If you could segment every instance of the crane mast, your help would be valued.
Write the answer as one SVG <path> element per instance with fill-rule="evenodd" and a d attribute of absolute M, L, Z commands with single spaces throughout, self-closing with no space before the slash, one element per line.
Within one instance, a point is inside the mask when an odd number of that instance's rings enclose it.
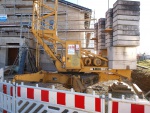
<path fill-rule="evenodd" d="M 39 44 L 43 47 L 45 51 L 53 60 L 58 62 L 59 65 L 60 61 L 61 60 L 58 60 L 57 56 L 56 58 L 57 54 L 56 56 L 57 53 L 56 48 L 57 50 L 56 42 L 59 41 L 60 41 L 57 36 L 57 12 L 58 0 L 55 0 L 55 4 L 54 6 L 56 7 L 52 8 L 50 7 L 45 5 L 44 3 L 43 5 L 43 0 L 34 0 L 33 3 L 33 11 L 32 24 L 32 28 L 31 30 L 37 40 L 36 55 L 36 61 L 37 59 L 36 65 L 38 68 L 39 64 Z M 44 20 L 48 19 L 50 16 L 54 16 L 53 20 L 54 22 L 53 26 L 52 24 L 52 29 L 49 29 L 44 26 L 43 25 L 43 24 L 47 26 L 49 25 L 50 27 L 49 23 L 44 22 Z M 50 48 L 48 46 L 44 41 L 45 40 L 51 42 L 53 45 L 53 50 Z M 48 12 L 50 13 L 48 13 L 44 15 L 42 11 L 43 9 L 44 11 L 44 8 L 50 11 Z"/>

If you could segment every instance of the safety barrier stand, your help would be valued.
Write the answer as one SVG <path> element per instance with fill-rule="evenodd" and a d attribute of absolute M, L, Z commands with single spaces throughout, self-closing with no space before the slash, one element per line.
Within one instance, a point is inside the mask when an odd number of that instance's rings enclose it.
<path fill-rule="evenodd" d="M 125 96 L 122 96 L 122 99 L 114 98 L 113 99 L 110 93 L 107 98 L 103 95 L 103 96 L 96 95 L 94 91 L 93 94 L 87 94 L 74 92 L 72 88 L 71 91 L 57 90 L 53 85 L 51 89 L 49 88 L 38 87 L 37 83 L 36 86 L 32 86 L 24 85 L 24 83 L 18 84 L 13 83 L 4 81 L 5 82 L 0 82 L 0 113 L 42 113 L 46 112 L 51 113 L 105 113 L 105 101 L 109 102 L 108 103 L 108 113 L 150 113 L 150 102 L 145 100 L 142 100 L 135 96 L 135 99 L 125 99 Z"/>
<path fill-rule="evenodd" d="M 14 107 L 15 103 L 15 88 L 9 81 L 8 84 L 5 80 L 4 82 L 0 82 L 0 110 L 4 113 L 8 113 L 6 112 L 11 113 L 15 113 L 15 105 Z"/>
<path fill-rule="evenodd" d="M 113 95 L 109 94 L 108 109 L 108 113 L 150 113 L 150 102 L 149 102 L 145 100 L 140 100 L 136 95 L 134 100 L 129 100 L 125 99 L 125 97 L 123 94 L 122 99 L 112 98 L 112 96 Z"/>

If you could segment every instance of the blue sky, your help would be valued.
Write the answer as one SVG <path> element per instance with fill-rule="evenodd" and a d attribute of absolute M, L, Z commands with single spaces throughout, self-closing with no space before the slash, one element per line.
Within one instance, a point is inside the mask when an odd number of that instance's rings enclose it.
<path fill-rule="evenodd" d="M 140 1 L 141 5 L 140 6 L 141 11 L 140 9 L 140 46 L 138 48 L 138 53 L 142 53 L 146 52 L 146 53 L 150 54 L 150 33 L 149 28 L 150 30 L 150 4 L 149 0 L 137 0 L 135 1 Z M 94 11 L 95 9 L 95 15 L 96 19 L 98 19 L 104 17 L 105 17 L 105 12 L 107 11 L 108 7 L 108 0 L 66 0 L 83 6 L 84 6 L 93 10 Z M 109 0 L 109 7 L 111 8 L 113 7 L 113 3 L 117 2 L 115 1 L 117 0 Z M 135 0 L 130 0 L 133 1 Z"/>

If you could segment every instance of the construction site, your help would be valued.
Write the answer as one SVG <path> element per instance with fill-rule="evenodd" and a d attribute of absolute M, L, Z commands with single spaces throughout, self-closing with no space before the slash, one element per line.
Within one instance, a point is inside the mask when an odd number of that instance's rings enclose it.
<path fill-rule="evenodd" d="M 88 7 L 73 3 L 68 0 L 0 0 L 0 113 L 150 113 L 150 81 L 149 60 L 138 61 L 137 54 L 137 49 L 140 45 L 140 1 L 126 0 L 116 0 L 113 5 L 113 7 L 105 11 L 105 17 L 95 18 L 95 12 Z"/>

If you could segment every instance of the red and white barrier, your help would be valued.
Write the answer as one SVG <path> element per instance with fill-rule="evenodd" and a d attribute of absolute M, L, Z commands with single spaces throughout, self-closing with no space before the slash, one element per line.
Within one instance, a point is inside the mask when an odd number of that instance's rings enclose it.
<path fill-rule="evenodd" d="M 100 99 L 100 96 L 96 95 L 93 92 L 93 96 L 92 94 L 77 93 L 72 90 L 70 91 L 65 91 L 57 90 L 53 87 L 52 89 L 39 87 L 38 88 L 38 85 L 35 86 L 37 87 L 24 85 L 23 82 L 21 85 L 8 83 L 6 81 L 4 82 L 0 82 L 0 112 L 5 113 L 34 113 L 32 112 L 40 113 L 44 112 L 53 113 L 77 113 L 75 112 L 82 113 L 105 113 L 105 101 L 104 97 Z M 109 95 L 108 102 L 108 113 L 150 113 L 150 103 L 149 101 L 141 100 L 137 98 L 134 99 L 136 100 L 125 100 L 124 98 L 120 99 L 112 98 L 110 93 Z"/>
<path fill-rule="evenodd" d="M 15 102 L 14 97 L 15 92 L 14 88 L 15 90 L 14 86 L 9 82 L 8 84 L 5 80 L 5 82 L 0 82 L 0 108 L 3 112 L 4 113 L 8 113 L 6 112 L 11 113 L 15 113 L 15 107 L 14 106 Z"/>
<path fill-rule="evenodd" d="M 110 100 L 111 99 L 108 103 L 108 113 L 150 113 L 150 103 L 148 101 L 132 100 L 119 99 L 111 98 L 111 95 L 109 95 Z"/>
<path fill-rule="evenodd" d="M 4 82 L 6 83 L 1 83 L 0 81 L 0 92 L 3 92 L 1 93 L 6 94 L 10 96 L 13 96 L 13 86 L 10 82 L 8 83 Z"/>
<path fill-rule="evenodd" d="M 98 95 L 91 95 L 79 93 L 66 91 L 57 90 L 53 88 L 54 89 L 49 89 L 45 88 L 37 87 L 26 86 L 22 84 L 17 86 L 17 96 L 18 98 L 34 100 L 34 101 L 43 102 L 49 103 L 55 105 L 59 105 L 74 109 L 79 109 L 85 111 L 92 112 L 96 113 L 96 112 L 100 113 L 104 113 L 105 100 L 100 98 Z"/>

